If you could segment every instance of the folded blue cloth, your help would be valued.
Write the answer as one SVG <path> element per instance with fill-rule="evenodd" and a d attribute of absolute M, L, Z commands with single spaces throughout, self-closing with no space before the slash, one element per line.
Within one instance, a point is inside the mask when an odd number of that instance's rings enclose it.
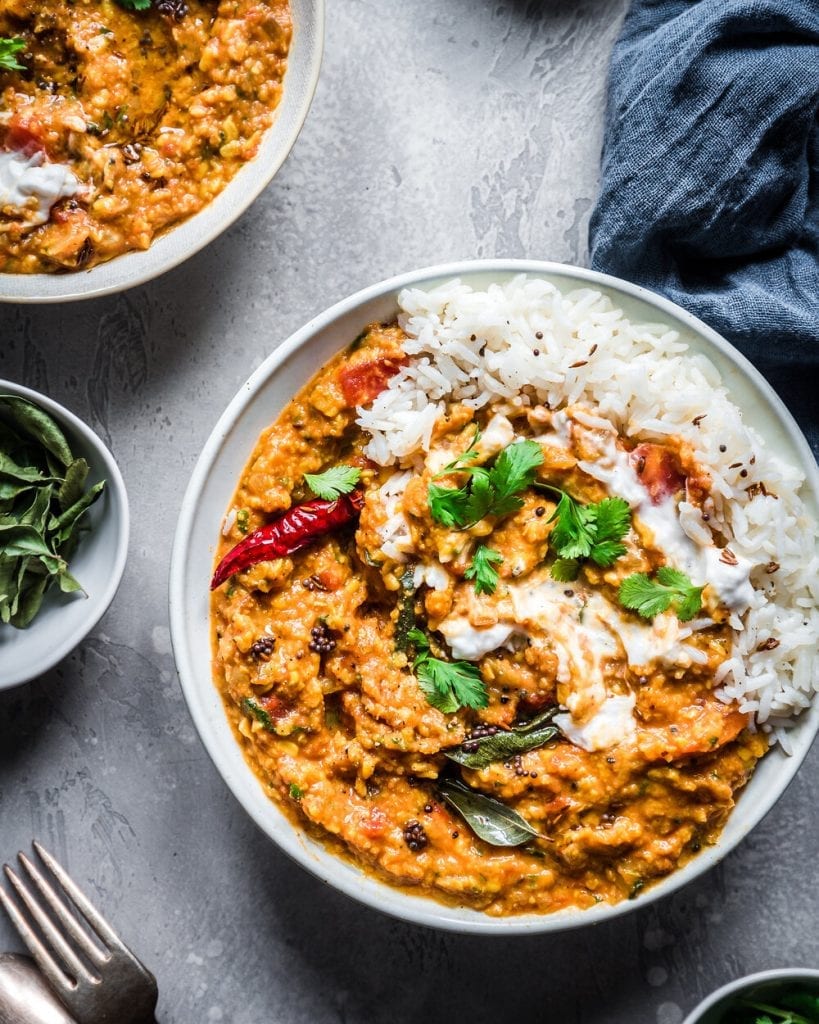
<path fill-rule="evenodd" d="M 592 266 L 658 291 L 702 318 L 746 353 L 767 374 L 816 441 L 819 424 L 819 94 L 819 0 L 634 0 L 613 53 L 603 154 L 601 194 L 589 226 Z"/>

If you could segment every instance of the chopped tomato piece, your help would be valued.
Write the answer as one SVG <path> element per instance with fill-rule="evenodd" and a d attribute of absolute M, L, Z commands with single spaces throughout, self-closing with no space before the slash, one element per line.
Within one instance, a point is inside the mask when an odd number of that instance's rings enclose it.
<path fill-rule="evenodd" d="M 274 694 L 270 694 L 265 696 L 258 698 L 258 703 L 267 714 L 273 721 L 277 721 L 286 716 L 291 710 L 290 706 L 283 700 Z"/>
<path fill-rule="evenodd" d="M 380 838 L 384 833 L 388 824 L 387 817 L 384 811 L 377 807 L 372 807 L 366 815 L 361 824 L 361 831 L 370 838 L 375 839 Z"/>
<path fill-rule="evenodd" d="M 45 151 L 45 132 L 43 126 L 33 119 L 21 116 L 13 116 L 7 125 L 3 143 L 5 149 L 19 151 L 28 156 L 32 156 L 36 151 Z"/>
<path fill-rule="evenodd" d="M 381 357 L 342 367 L 339 373 L 339 383 L 347 405 L 353 407 L 365 405 L 374 400 L 387 386 L 390 380 L 405 363 L 406 359 Z"/>
<path fill-rule="evenodd" d="M 657 504 L 684 489 L 686 480 L 674 453 L 662 445 L 650 443 L 642 443 L 631 452 L 629 458 L 636 472 L 649 494 L 653 503 Z"/>

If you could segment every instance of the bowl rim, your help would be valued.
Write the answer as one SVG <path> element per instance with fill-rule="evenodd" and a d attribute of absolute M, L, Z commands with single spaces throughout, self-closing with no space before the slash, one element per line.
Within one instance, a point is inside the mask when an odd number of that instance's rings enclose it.
<path fill-rule="evenodd" d="M 26 399 L 46 410 L 59 422 L 66 425 L 97 453 L 104 467 L 106 484 L 114 492 L 121 507 L 121 513 L 115 516 L 116 530 L 116 548 L 108 582 L 94 598 L 95 604 L 80 628 L 54 647 L 43 647 L 43 655 L 12 682 L 0 682 L 0 692 L 28 683 L 53 668 L 75 649 L 97 624 L 109 608 L 121 583 L 127 559 L 130 534 L 130 509 L 127 491 L 121 471 L 111 452 L 92 428 L 74 413 L 50 397 L 26 386 L 0 378 L 0 394 L 13 394 Z"/>
<path fill-rule="evenodd" d="M 819 729 L 819 703 L 811 706 L 798 730 L 805 735 L 804 748 L 782 762 L 775 798 L 768 797 L 749 807 L 747 826 L 735 842 L 708 847 L 683 867 L 652 885 L 639 899 L 537 916 L 490 917 L 476 910 L 473 917 L 456 917 L 459 909 L 392 886 L 365 873 L 348 876 L 319 853 L 311 855 L 301 841 L 301 834 L 267 796 L 265 810 L 259 809 L 233 772 L 220 742 L 211 735 L 207 712 L 199 700 L 201 687 L 186 643 L 185 568 L 188 547 L 200 495 L 213 462 L 253 397 L 302 346 L 339 319 L 367 303 L 397 293 L 404 287 L 427 285 L 443 280 L 490 274 L 509 276 L 519 273 L 559 276 L 641 300 L 685 326 L 712 345 L 763 393 L 800 456 L 800 467 L 806 472 L 805 488 L 819 500 L 819 469 L 801 429 L 776 392 L 749 360 L 707 324 L 666 298 L 643 287 L 600 272 L 552 261 L 504 258 L 493 258 L 443 263 L 401 273 L 364 288 L 339 301 L 311 319 L 274 349 L 239 389 L 217 421 L 196 462 L 181 505 L 170 561 L 169 596 L 172 647 L 183 693 L 201 741 L 221 777 L 252 820 L 277 846 L 313 875 L 355 900 L 404 921 L 453 932 L 489 935 L 533 934 L 568 930 L 611 920 L 672 894 L 720 862 L 764 818 L 792 781 Z M 271 828 L 271 808 L 286 822 L 285 832 Z M 348 863 L 324 850 L 336 863 Z M 247 771 L 258 785 L 258 778 L 247 764 Z M 205 683 L 213 688 L 211 673 Z"/>
<path fill-rule="evenodd" d="M 784 981 L 790 979 L 807 979 L 819 982 L 819 970 L 808 968 L 793 967 L 769 969 L 753 973 L 743 976 L 725 984 L 712 992 L 693 1008 L 684 1020 L 682 1024 L 698 1024 L 707 1011 L 711 1009 L 727 997 L 746 989 L 770 982 Z"/>
<path fill-rule="evenodd" d="M 273 123 L 265 130 L 257 154 L 242 165 L 221 191 L 198 212 L 172 225 L 155 237 L 146 250 L 129 250 L 86 271 L 46 274 L 0 274 L 0 303 L 43 305 L 102 297 L 140 286 L 174 269 L 206 247 L 238 220 L 273 179 L 290 153 L 305 123 L 319 79 L 324 47 L 326 11 L 325 0 L 290 0 L 291 12 L 295 7 L 300 13 L 293 23 L 293 39 L 290 48 L 281 101 L 276 109 Z"/>

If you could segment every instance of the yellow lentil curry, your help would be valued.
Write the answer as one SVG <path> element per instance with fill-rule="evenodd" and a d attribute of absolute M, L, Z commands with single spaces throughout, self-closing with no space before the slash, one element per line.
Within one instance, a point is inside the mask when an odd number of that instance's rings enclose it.
<path fill-rule="evenodd" d="M 0 0 L 0 42 L 17 50 L 0 71 L 0 269 L 5 272 L 32 273 L 86 268 L 131 250 L 146 250 L 157 234 L 204 208 L 256 152 L 280 100 L 291 34 L 288 0 L 44 0 Z"/>
<path fill-rule="evenodd" d="M 647 621 L 618 603 L 618 588 L 629 574 L 653 572 L 664 560 L 650 529 L 633 518 L 620 555 L 608 568 L 582 559 L 571 582 L 555 580 L 550 545 L 560 493 L 586 504 L 606 499 L 606 489 L 578 465 L 599 453 L 601 433 L 584 410 L 565 409 L 561 434 L 555 414 L 543 407 L 492 406 L 492 414 L 453 404 L 437 422 L 428 454 L 402 478 L 363 456 L 367 435 L 355 424 L 355 406 L 367 404 L 406 360 L 398 325 L 375 325 L 317 375 L 263 434 L 243 474 L 219 544 L 218 557 L 311 496 L 304 477 L 340 465 L 359 470 L 360 517 L 286 557 L 257 561 L 214 590 L 212 609 L 215 678 L 242 749 L 270 797 L 300 826 L 381 879 L 432 898 L 498 915 L 544 913 L 630 898 L 716 840 L 740 790 L 769 743 L 746 728 L 748 718 L 715 697 L 714 670 L 732 651 L 727 612 L 707 586 L 700 597 L 711 626 L 687 633 L 672 612 Z M 453 530 L 431 515 L 430 486 L 463 487 L 463 466 L 488 466 L 511 437 L 537 440 L 543 458 L 513 511 Z M 641 445 L 618 438 L 650 494 L 684 492 L 695 506 L 707 497 L 709 481 L 681 440 Z M 434 707 L 421 684 L 424 642 L 438 665 L 466 658 L 485 698 L 453 711 Z M 474 768 L 446 754 L 474 751 L 489 736 L 520 734 L 549 708 L 561 709 L 547 742 Z M 478 838 L 460 793 L 501 804 L 531 831 L 506 846 Z M 481 590 L 469 568 L 483 541 L 497 553 L 495 586 Z M 405 555 L 385 540 L 396 512 L 408 533 Z M 594 715 L 605 702 L 622 711 L 607 723 Z M 407 619 L 427 638 L 407 643 Z"/>

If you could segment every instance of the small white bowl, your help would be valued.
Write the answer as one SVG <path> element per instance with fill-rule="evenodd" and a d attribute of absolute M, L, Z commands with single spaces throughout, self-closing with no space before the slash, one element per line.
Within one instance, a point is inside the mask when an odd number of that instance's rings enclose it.
<path fill-rule="evenodd" d="M 600 923 L 670 894 L 720 861 L 770 810 L 796 773 L 819 727 L 819 705 L 814 704 L 792 732 L 793 756 L 775 748 L 763 759 L 738 802 L 717 845 L 704 850 L 681 869 L 652 886 L 636 900 L 550 914 L 494 918 L 472 909 L 448 906 L 391 887 L 336 856 L 294 826 L 271 801 L 242 755 L 211 677 L 211 640 L 209 624 L 209 585 L 216 541 L 241 473 L 261 433 L 325 362 L 337 354 L 367 324 L 396 317 L 398 292 L 408 285 L 427 288 L 456 277 L 477 288 L 524 272 L 544 278 L 563 290 L 589 285 L 609 295 L 631 320 L 669 323 L 694 352 L 705 352 L 718 369 L 733 399 L 752 416 L 753 425 L 784 458 L 800 466 L 808 477 L 801 493 L 815 515 L 819 507 L 819 472 L 809 446 L 788 410 L 758 371 L 732 346 L 701 321 L 669 301 L 642 288 L 607 275 L 560 264 L 526 260 L 484 260 L 451 264 L 407 273 L 368 288 L 340 302 L 305 325 L 272 353 L 240 390 L 217 423 L 198 460 L 182 504 L 171 560 L 170 603 L 172 640 L 182 687 L 197 729 L 218 771 L 257 825 L 301 865 L 346 894 L 404 920 L 455 931 L 494 934 L 550 932 Z"/>
<path fill-rule="evenodd" d="M 0 395 L 17 395 L 40 406 L 59 423 L 75 456 L 85 458 L 90 465 L 89 485 L 105 479 L 106 485 L 101 495 L 85 514 L 82 522 L 90 528 L 83 536 L 69 567 L 88 595 L 60 593 L 58 589 L 50 588 L 37 615 L 29 627 L 21 630 L 0 623 L 0 691 L 27 682 L 52 668 L 74 649 L 97 623 L 111 603 L 121 580 L 126 562 L 129 533 L 129 508 L 125 486 L 119 469 L 112 455 L 94 432 L 70 411 L 38 392 L 0 379 Z"/>
<path fill-rule="evenodd" d="M 47 303 L 77 300 L 114 293 L 142 284 L 172 269 L 210 243 L 237 219 L 272 180 L 292 148 L 307 116 L 319 77 L 324 38 L 325 0 L 290 0 L 293 23 L 293 36 L 280 104 L 277 108 L 274 123 L 265 133 L 255 158 L 242 167 L 222 191 L 198 213 L 160 235 L 147 250 L 127 253 L 85 271 L 51 274 L 0 274 L 0 302 L 29 303 Z"/>
<path fill-rule="evenodd" d="M 819 970 L 803 968 L 784 968 L 765 971 L 745 976 L 727 984 L 712 993 L 695 1008 L 686 1018 L 683 1024 L 720 1024 L 721 1015 L 728 1007 L 732 999 L 741 993 L 761 987 L 774 990 L 783 983 L 806 983 L 819 994 Z"/>

